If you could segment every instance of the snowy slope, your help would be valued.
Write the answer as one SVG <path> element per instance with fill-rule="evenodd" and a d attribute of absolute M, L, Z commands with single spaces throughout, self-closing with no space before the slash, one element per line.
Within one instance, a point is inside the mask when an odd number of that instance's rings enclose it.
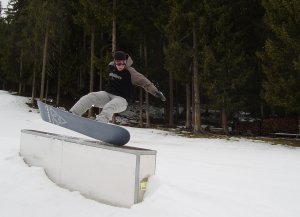
<path fill-rule="evenodd" d="M 19 155 L 19 138 L 21 129 L 31 129 L 82 137 L 84 136 L 62 128 L 43 122 L 35 109 L 32 113 L 25 103 L 29 99 L 22 97 L 14 96 L 0 90 L 0 217 L 91 217 L 97 216 L 106 217 L 196 217 L 200 216 L 211 217 L 280 217 L 284 216 L 291 217 L 300 216 L 300 148 L 292 148 L 284 146 L 273 146 L 267 143 L 260 142 L 243 139 L 198 139 L 184 138 L 161 131 L 148 129 L 127 128 L 131 134 L 131 140 L 128 145 L 157 150 L 157 173 L 150 180 L 145 200 L 129 209 L 108 206 L 85 198 L 77 192 L 71 192 L 57 186 L 47 178 L 42 168 L 27 166 Z"/>

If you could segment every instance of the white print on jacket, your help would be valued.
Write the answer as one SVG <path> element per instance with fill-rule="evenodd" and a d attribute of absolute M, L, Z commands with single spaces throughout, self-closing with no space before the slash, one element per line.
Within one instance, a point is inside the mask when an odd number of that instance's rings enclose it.
<path fill-rule="evenodd" d="M 122 77 L 118 75 L 113 73 L 109 73 L 109 77 L 110 76 L 117 79 L 121 80 L 122 78 Z"/>

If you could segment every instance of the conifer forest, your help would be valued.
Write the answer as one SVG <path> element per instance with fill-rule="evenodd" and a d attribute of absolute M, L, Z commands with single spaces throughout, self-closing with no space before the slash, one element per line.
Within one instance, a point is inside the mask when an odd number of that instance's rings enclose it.
<path fill-rule="evenodd" d="M 262 124 L 262 120 L 283 119 L 296 120 L 295 124 L 296 128 L 287 132 L 299 133 L 300 121 L 300 0 L 215 0 L 94 0 L 10 0 L 7 7 L 1 7 L 0 28 L 0 89 L 10 91 L 30 98 L 34 107 L 36 99 L 46 100 L 51 98 L 54 105 L 69 108 L 82 96 L 90 92 L 102 90 L 108 77 L 108 65 L 113 59 L 112 54 L 117 50 L 124 50 L 134 59 L 133 67 L 154 83 L 166 95 L 167 101 L 162 102 L 138 87 L 134 88 L 132 101 L 128 103 L 136 105 L 141 113 L 139 124 L 147 127 L 158 122 L 162 125 L 170 127 L 183 126 L 196 134 L 209 130 L 206 126 L 213 126 L 222 129 L 223 133 L 228 134 L 236 130 L 241 114 L 248 114 L 250 122 Z M 163 119 L 159 121 L 148 115 L 149 105 L 164 109 Z M 212 110 L 218 114 L 216 123 L 212 124 L 209 116 L 213 115 Z"/>

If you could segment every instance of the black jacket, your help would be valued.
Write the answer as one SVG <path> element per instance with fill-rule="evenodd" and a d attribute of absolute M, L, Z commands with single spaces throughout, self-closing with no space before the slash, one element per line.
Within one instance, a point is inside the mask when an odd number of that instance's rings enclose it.
<path fill-rule="evenodd" d="M 124 70 L 120 71 L 118 71 L 116 67 L 113 65 L 109 65 L 109 75 L 108 82 L 105 88 L 105 91 L 112 94 L 123 97 L 123 98 L 127 99 L 131 98 L 132 92 L 131 74 L 130 73 L 126 68 Z"/>
<path fill-rule="evenodd" d="M 132 94 L 133 85 L 136 85 L 141 87 L 146 91 L 153 95 L 157 92 L 157 88 L 153 85 L 153 83 L 148 80 L 145 76 L 138 72 L 132 67 L 133 61 L 130 56 L 128 56 L 126 65 L 124 70 L 120 71 L 118 71 L 113 61 L 109 65 L 109 77 L 108 82 L 105 88 L 105 91 L 112 94 L 120 96 L 126 99 L 127 99 L 131 98 Z"/>

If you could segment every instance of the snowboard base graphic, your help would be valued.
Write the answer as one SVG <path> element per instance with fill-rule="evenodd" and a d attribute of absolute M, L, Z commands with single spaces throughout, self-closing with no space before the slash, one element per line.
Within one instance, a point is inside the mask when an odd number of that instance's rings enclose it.
<path fill-rule="evenodd" d="M 42 102 L 38 101 L 38 105 L 42 119 L 47 122 L 66 128 L 85 135 L 90 137 L 113 145 L 120 146 L 125 145 L 130 139 L 130 135 L 128 131 L 124 128 L 116 125 L 103 123 L 93 120 L 82 117 L 77 116 L 71 113 L 49 105 Z"/>

